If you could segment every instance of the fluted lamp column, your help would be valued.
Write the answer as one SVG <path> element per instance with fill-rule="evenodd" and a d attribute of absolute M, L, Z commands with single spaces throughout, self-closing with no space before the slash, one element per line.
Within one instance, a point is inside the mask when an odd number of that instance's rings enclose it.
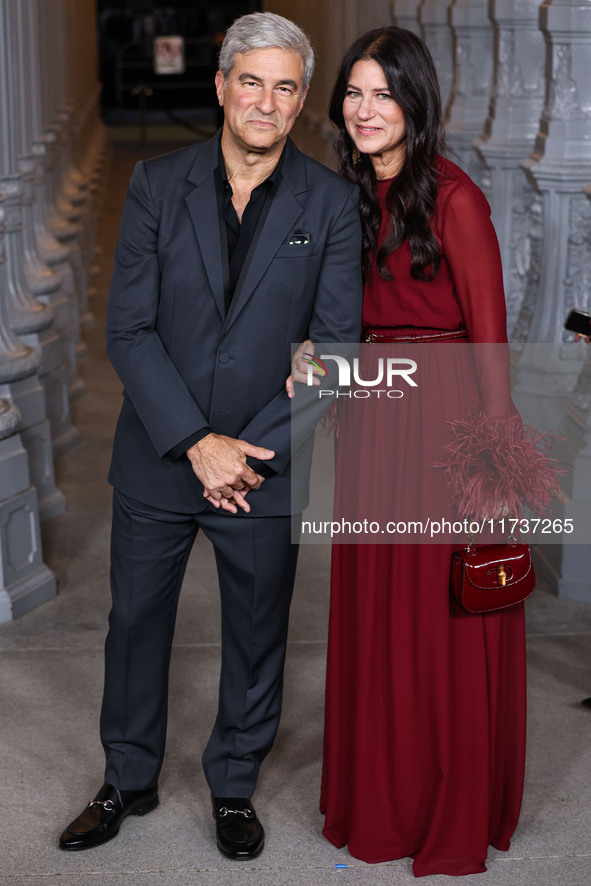
<path fill-rule="evenodd" d="M 566 490 L 564 515 L 572 520 L 575 526 L 591 526 L 591 345 L 580 344 L 571 346 L 584 350 L 584 362 L 573 392 L 567 397 L 564 407 L 566 419 L 565 426 L 561 430 L 566 459 L 573 467 L 573 471 L 568 473 L 572 486 Z M 558 595 L 591 603 L 591 544 L 580 545 L 569 545 L 566 535 L 563 543 L 558 584 Z M 587 193 L 591 199 L 591 187 Z"/>
<path fill-rule="evenodd" d="M 41 65 L 42 49 L 49 38 L 45 25 L 45 18 L 41 18 L 47 11 L 40 0 L 21 0 L 26 12 L 28 43 L 31 49 L 29 56 L 30 70 L 31 102 L 29 110 L 34 138 L 33 148 L 36 170 L 35 186 L 37 199 L 33 209 L 37 247 L 43 259 L 60 277 L 62 289 L 60 303 L 54 303 L 56 323 L 61 335 L 62 355 L 68 374 L 68 392 L 70 397 L 81 396 L 87 389 L 78 375 L 77 363 L 80 341 L 80 326 L 77 287 L 78 283 L 73 266 L 77 247 L 71 230 L 66 224 L 63 243 L 58 240 L 46 223 L 49 218 L 55 218 L 55 208 L 52 202 L 52 176 L 56 162 L 55 145 L 55 134 L 49 126 L 50 110 L 47 106 L 50 94 L 43 80 L 49 75 Z M 65 439 L 57 451 L 62 452 L 78 438 L 77 433 Z"/>
<path fill-rule="evenodd" d="M 442 109 L 446 120 L 448 105 L 451 95 L 454 73 L 453 48 L 453 37 L 449 21 L 449 8 L 452 0 L 422 0 L 419 9 L 419 17 L 423 32 L 425 41 L 433 57 L 438 76 L 441 93 Z"/>
<path fill-rule="evenodd" d="M 29 36 L 29 0 L 11 0 L 13 7 L 13 39 L 16 45 L 13 88 L 16 98 L 18 161 L 19 169 L 23 171 L 23 184 L 25 191 L 23 207 L 23 231 L 25 279 L 32 293 L 41 301 L 51 306 L 54 315 L 53 334 L 55 342 L 50 363 L 44 357 L 41 379 L 46 395 L 48 417 L 50 422 L 54 454 L 61 454 L 80 437 L 71 423 L 68 388 L 68 373 L 66 363 L 68 351 L 67 332 L 63 311 L 67 296 L 62 275 L 49 267 L 37 249 L 34 206 L 36 198 L 38 168 L 34 151 L 34 140 L 32 107 L 34 101 L 32 80 L 36 72 L 32 59 L 33 49 Z"/>
<path fill-rule="evenodd" d="M 489 0 L 453 0 L 450 6 L 450 21 L 454 37 L 455 55 L 455 72 L 446 130 L 449 143 L 458 156 L 463 167 L 477 183 L 481 184 L 485 174 L 484 166 L 472 143 L 482 132 L 487 115 L 492 84 L 494 67 L 492 22 L 489 17 Z"/>
<path fill-rule="evenodd" d="M 393 22 L 397 26 L 411 31 L 421 38 L 424 38 L 423 28 L 419 19 L 419 0 L 392 0 L 391 7 Z"/>
<path fill-rule="evenodd" d="M 591 0 L 547 0 L 540 8 L 540 24 L 546 40 L 547 69 L 550 73 L 545 105 L 534 150 L 521 164 L 540 193 L 543 209 L 541 224 L 540 264 L 531 281 L 538 291 L 529 322 L 528 345 L 514 369 L 516 403 L 525 397 L 528 404 L 528 415 L 537 427 L 551 427 L 546 415 L 554 416 L 558 408 L 566 412 L 566 427 L 559 432 L 568 451 L 564 460 L 576 466 L 572 489 L 566 491 L 565 513 L 576 518 L 577 526 L 590 515 L 589 405 L 591 378 L 591 364 L 588 346 L 572 344 L 573 335 L 562 328 L 570 308 L 591 309 L 591 205 L 583 192 L 591 176 Z M 587 568 L 586 579 L 588 583 L 588 546 L 570 546 L 566 537 L 564 546 L 540 546 L 540 562 L 557 584 L 562 595 L 581 597 L 581 570 Z"/>
<path fill-rule="evenodd" d="M 585 348 L 585 362 L 574 390 L 567 400 L 564 407 L 567 418 L 566 435 L 574 454 L 573 465 L 573 485 L 565 510 L 567 516 L 571 516 L 578 525 L 591 525 L 591 345 L 581 344 L 576 347 Z M 560 595 L 575 599 L 591 602 L 591 544 L 572 546 L 564 545 L 559 591 Z M 591 183 L 582 188 L 585 197 L 591 201 Z"/>
<path fill-rule="evenodd" d="M 494 90 L 484 131 L 475 144 L 489 171 L 490 181 L 488 195 L 502 256 L 508 319 L 508 330 L 511 338 L 523 341 L 527 336 L 526 317 L 532 315 L 527 311 L 520 313 L 530 273 L 540 266 L 540 242 L 536 229 L 541 210 L 539 194 L 518 163 L 533 148 L 542 111 L 546 86 L 544 37 L 538 26 L 540 0 L 493 0 L 492 17 L 497 33 L 497 60 Z M 535 297 L 537 288 L 530 287 L 529 294 Z"/>
<path fill-rule="evenodd" d="M 81 242 L 85 236 L 81 222 L 81 207 L 75 207 L 65 199 L 61 189 L 61 160 L 63 149 L 63 118 L 60 105 L 62 84 L 59 67 L 60 61 L 57 49 L 59 42 L 59 30 L 55 3 L 51 8 L 42 0 L 35 0 L 37 14 L 40 78 L 41 111 L 47 160 L 45 181 L 46 193 L 46 206 L 45 225 L 57 240 L 68 249 L 68 261 L 71 267 L 74 281 L 73 295 L 75 302 L 70 308 L 77 315 L 71 331 L 75 336 L 75 359 L 85 356 L 87 350 L 80 336 L 80 304 L 86 300 L 85 292 L 87 281 Z M 86 391 L 80 379 L 70 376 L 69 397 L 78 396 Z"/>
<path fill-rule="evenodd" d="M 65 199 L 75 206 L 85 205 L 89 200 L 88 188 L 89 182 L 75 164 L 73 156 L 73 147 L 75 123 L 74 118 L 74 104 L 70 95 L 69 64 L 74 49 L 73 45 L 76 35 L 73 23 L 66 9 L 67 0 L 56 0 L 55 7 L 57 75 L 59 79 L 59 113 L 63 126 L 63 149 L 61 155 L 61 172 L 62 192 Z"/>
<path fill-rule="evenodd" d="M 543 206 L 539 269 L 530 270 L 531 284 L 538 290 L 532 307 L 528 335 L 529 345 L 519 362 L 515 375 L 517 392 L 523 392 L 538 402 L 540 408 L 544 408 L 549 396 L 562 399 L 573 391 L 582 370 L 583 351 L 570 345 L 553 349 L 550 357 L 545 342 L 567 342 L 573 336 L 562 328 L 569 309 L 576 307 L 589 310 L 591 299 L 589 282 L 591 278 L 591 207 L 582 190 L 591 178 L 591 0 L 555 0 L 541 4 L 540 23 L 546 39 L 547 68 L 550 72 L 546 101 L 534 150 L 521 164 L 537 189 Z M 533 422 L 544 422 L 544 416 L 532 414 Z"/>
<path fill-rule="evenodd" d="M 39 353 L 16 337 L 8 325 L 6 306 L 8 287 L 7 265 L 4 250 L 3 199 L 0 193 L 0 622 L 15 619 L 56 595 L 56 582 L 52 572 L 42 563 L 37 492 L 30 480 L 28 455 L 18 431 L 24 420 L 19 403 L 24 403 L 27 410 L 30 406 L 31 396 L 21 397 L 22 393 L 36 386 L 42 392 L 36 375 L 40 362 Z"/>
<path fill-rule="evenodd" d="M 68 143 L 70 162 L 69 177 L 77 187 L 81 187 L 86 195 L 84 259 L 88 271 L 87 276 L 89 284 L 91 276 L 98 274 L 96 236 L 99 215 L 104 193 L 109 145 L 105 127 L 100 116 L 100 99 L 102 87 L 98 80 L 98 64 L 96 38 L 96 13 L 94 0 L 86 0 L 82 4 L 76 0 L 66 0 L 63 14 L 67 30 L 68 61 L 67 70 L 67 94 L 70 98 L 71 118 Z M 89 285 L 86 294 L 87 306 L 97 294 L 96 287 Z M 85 318 L 81 303 L 81 322 L 92 319 L 88 310 Z"/>
<path fill-rule="evenodd" d="M 591 299 L 589 283 L 591 279 L 591 207 L 582 190 L 591 178 L 591 0 L 552 0 L 541 5 L 540 20 L 547 41 L 548 61 L 552 74 L 547 99 L 533 153 L 520 164 L 530 174 L 544 200 L 542 256 L 538 299 L 533 316 L 529 336 L 532 343 L 564 340 L 563 323 L 566 314 L 571 307 L 588 307 Z"/>
<path fill-rule="evenodd" d="M 29 288 L 25 272 L 25 257 L 23 229 L 24 175 L 19 169 L 18 132 L 18 66 L 16 34 L 16 0 L 0 0 L 0 119 L 9 121 L 0 134 L 0 188 L 7 198 L 4 205 L 6 244 L 6 307 L 8 319 L 15 333 L 40 353 L 40 375 L 49 377 L 58 369 L 60 361 L 59 341 L 52 325 L 53 313 L 50 306 L 36 299 Z M 47 416 L 45 394 L 37 375 L 19 381 L 13 393 L 23 416 L 21 434 L 23 443 L 28 453 L 31 477 L 39 495 L 39 512 L 42 519 L 48 519 L 65 511 L 65 499 L 55 485 L 50 425 Z"/>
<path fill-rule="evenodd" d="M 56 134 L 58 150 L 58 163 L 55 170 L 55 186 L 56 206 L 61 217 L 71 222 L 76 233 L 77 248 L 72 257 L 78 281 L 77 291 L 80 322 L 82 326 L 91 325 L 94 319 L 88 308 L 88 290 L 93 208 L 92 195 L 83 176 L 74 164 L 72 150 L 74 135 L 73 113 L 74 109 L 68 74 L 76 36 L 74 28 L 75 16 L 66 15 L 67 0 L 54 0 L 51 19 L 52 38 L 47 48 L 51 55 L 54 72 L 53 89 L 56 112 L 53 121 L 53 128 Z M 86 353 L 86 348 L 83 344 L 78 354 Z"/>

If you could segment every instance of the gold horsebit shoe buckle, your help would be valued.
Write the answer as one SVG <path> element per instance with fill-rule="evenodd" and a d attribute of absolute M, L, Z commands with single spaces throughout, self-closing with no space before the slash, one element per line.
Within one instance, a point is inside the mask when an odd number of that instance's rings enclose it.
<path fill-rule="evenodd" d="M 218 809 L 218 813 L 222 818 L 229 814 L 241 814 L 245 816 L 245 818 L 250 818 L 254 817 L 254 812 L 247 808 L 241 810 L 235 809 L 229 809 L 225 806 Z"/>

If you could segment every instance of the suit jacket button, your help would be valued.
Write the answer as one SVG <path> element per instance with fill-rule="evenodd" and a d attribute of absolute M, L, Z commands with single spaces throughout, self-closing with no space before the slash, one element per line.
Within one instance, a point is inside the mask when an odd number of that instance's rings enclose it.
<path fill-rule="evenodd" d="M 227 353 L 221 353 L 219 356 L 219 362 L 225 364 L 229 362 L 231 358 Z"/>

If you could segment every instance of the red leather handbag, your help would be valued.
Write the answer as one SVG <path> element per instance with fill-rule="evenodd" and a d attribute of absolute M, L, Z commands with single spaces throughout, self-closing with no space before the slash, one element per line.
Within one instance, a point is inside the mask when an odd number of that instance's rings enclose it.
<path fill-rule="evenodd" d="M 479 547 L 469 544 L 465 550 L 453 554 L 450 585 L 452 594 L 464 609 L 471 613 L 484 613 L 499 610 L 520 603 L 531 595 L 535 586 L 535 574 L 528 545 L 520 542 L 503 544 L 492 544 Z"/>

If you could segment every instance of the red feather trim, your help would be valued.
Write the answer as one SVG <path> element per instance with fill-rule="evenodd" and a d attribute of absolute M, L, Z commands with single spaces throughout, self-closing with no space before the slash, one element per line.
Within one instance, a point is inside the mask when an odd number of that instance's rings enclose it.
<path fill-rule="evenodd" d="M 466 418 L 449 422 L 453 436 L 446 448 L 450 459 L 435 466 L 445 468 L 460 518 L 496 516 L 500 506 L 507 508 L 510 514 L 520 517 L 525 509 L 538 514 L 549 508 L 554 497 L 562 499 L 558 477 L 566 472 L 566 468 L 544 452 L 551 447 L 546 438 L 553 435 L 543 434 L 531 425 L 524 425 L 519 415 L 503 418 L 489 418 L 482 411 L 469 414 Z"/>

